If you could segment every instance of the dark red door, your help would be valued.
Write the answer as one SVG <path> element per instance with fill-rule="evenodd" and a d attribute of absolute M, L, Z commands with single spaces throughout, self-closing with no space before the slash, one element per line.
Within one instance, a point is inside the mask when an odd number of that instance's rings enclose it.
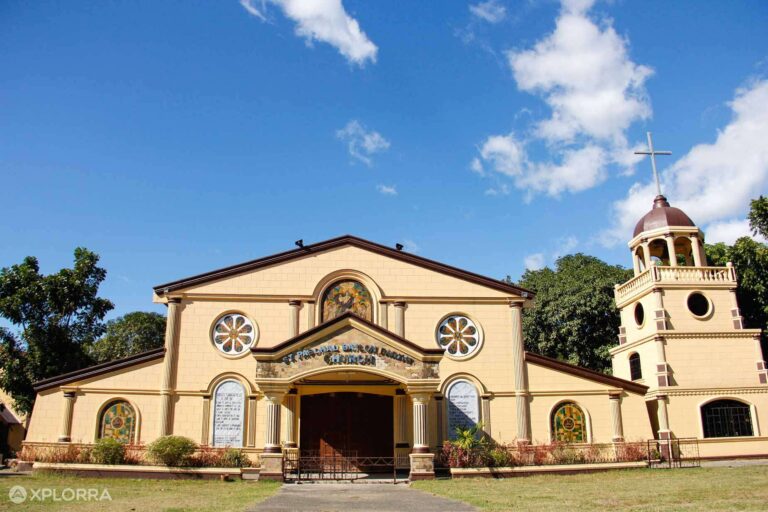
<path fill-rule="evenodd" d="M 394 452 L 393 437 L 393 397 L 360 393 L 334 393 L 330 394 L 306 395 L 301 398 L 301 417 L 300 448 L 302 452 L 315 452 L 322 456 L 327 456 L 392 457 Z"/>

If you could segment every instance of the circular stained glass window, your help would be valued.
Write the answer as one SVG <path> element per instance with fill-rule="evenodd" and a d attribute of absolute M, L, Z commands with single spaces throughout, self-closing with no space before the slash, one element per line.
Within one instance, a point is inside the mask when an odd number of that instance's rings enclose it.
<path fill-rule="evenodd" d="M 218 350 L 227 355 L 239 355 L 244 353 L 252 346 L 256 339 L 256 329 L 250 320 L 246 317 L 240 314 L 226 314 L 218 319 L 214 326 L 212 337 L 214 345 Z"/>
<path fill-rule="evenodd" d="M 439 324 L 437 332 L 437 342 L 440 347 L 444 349 L 448 355 L 457 358 L 462 358 L 470 356 L 478 350 L 482 342 L 482 336 L 478 327 L 472 320 L 465 316 L 461 315 L 452 315 L 447 317 Z"/>

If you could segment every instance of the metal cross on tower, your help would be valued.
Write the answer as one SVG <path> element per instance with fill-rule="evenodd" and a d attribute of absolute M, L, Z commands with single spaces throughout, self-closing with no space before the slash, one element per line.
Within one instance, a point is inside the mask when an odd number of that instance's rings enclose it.
<path fill-rule="evenodd" d="M 651 159 L 653 173 L 657 189 L 657 195 L 662 195 L 661 190 L 659 176 L 657 171 L 655 155 L 672 155 L 671 151 L 654 151 L 652 136 L 651 132 L 647 132 L 648 147 L 648 151 L 637 151 L 633 154 L 644 155 L 650 155 Z"/>

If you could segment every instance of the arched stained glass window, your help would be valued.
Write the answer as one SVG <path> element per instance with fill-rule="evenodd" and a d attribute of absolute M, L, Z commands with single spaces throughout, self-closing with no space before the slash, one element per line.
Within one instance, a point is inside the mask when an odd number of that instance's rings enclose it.
<path fill-rule="evenodd" d="M 327 289 L 323 297 L 322 304 L 322 321 L 325 322 L 349 312 L 369 321 L 373 321 L 373 302 L 370 293 L 360 282 L 352 280 L 344 280 L 334 284 Z"/>
<path fill-rule="evenodd" d="M 570 443 L 582 443 L 587 442 L 586 423 L 585 414 L 579 406 L 571 402 L 560 404 L 552 414 L 553 438 L 554 441 Z"/>
<path fill-rule="evenodd" d="M 744 403 L 734 400 L 724 399 L 710 402 L 701 407 L 704 434 L 704 438 L 727 437 L 753 436 L 753 430 L 751 418 L 750 406 Z"/>
<path fill-rule="evenodd" d="M 107 437 L 112 438 L 124 443 L 133 443 L 134 441 L 136 426 L 136 414 L 134 408 L 127 401 L 116 401 L 109 404 L 103 411 L 100 420 L 100 437 L 103 438 Z"/>

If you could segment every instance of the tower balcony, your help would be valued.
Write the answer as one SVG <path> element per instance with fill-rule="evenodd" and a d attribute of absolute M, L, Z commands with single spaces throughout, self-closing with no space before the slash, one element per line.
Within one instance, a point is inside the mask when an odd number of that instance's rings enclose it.
<path fill-rule="evenodd" d="M 667 287 L 695 287 L 736 288 L 737 279 L 735 270 L 730 261 L 726 267 L 696 267 L 674 266 L 654 266 L 636 276 L 632 279 L 615 287 L 615 297 L 617 306 L 621 308 L 630 300 L 649 291 L 659 285 Z"/>

